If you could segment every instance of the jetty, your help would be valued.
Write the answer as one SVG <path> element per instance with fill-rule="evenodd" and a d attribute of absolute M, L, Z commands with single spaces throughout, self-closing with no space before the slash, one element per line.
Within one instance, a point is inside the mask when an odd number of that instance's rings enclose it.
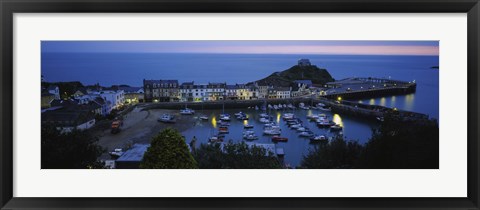
<path fill-rule="evenodd" d="M 327 90 L 324 92 L 323 97 L 334 99 L 340 98 L 349 100 L 354 99 L 372 98 L 385 96 L 398 95 L 402 95 L 416 92 L 416 84 L 414 80 L 409 82 L 396 80 L 377 78 L 367 77 L 369 78 L 349 78 L 333 82 L 326 83 Z"/>

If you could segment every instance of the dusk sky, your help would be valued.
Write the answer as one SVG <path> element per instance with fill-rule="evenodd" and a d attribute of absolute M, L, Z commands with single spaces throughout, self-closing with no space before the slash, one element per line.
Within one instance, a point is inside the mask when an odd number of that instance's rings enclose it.
<path fill-rule="evenodd" d="M 439 41 L 42 41 L 41 45 L 43 53 L 54 52 L 59 52 L 104 53 L 118 52 L 121 53 L 202 53 L 257 54 L 306 54 L 359 55 L 429 55 L 438 56 L 439 52 Z"/>

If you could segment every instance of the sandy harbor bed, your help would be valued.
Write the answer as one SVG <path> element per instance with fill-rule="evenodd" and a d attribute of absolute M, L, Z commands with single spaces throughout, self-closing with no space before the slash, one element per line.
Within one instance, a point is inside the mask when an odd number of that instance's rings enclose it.
<path fill-rule="evenodd" d="M 190 116 L 184 116 L 180 115 L 178 110 L 155 109 L 149 110 L 143 110 L 142 107 L 136 107 L 130 112 L 123 116 L 123 125 L 120 132 L 115 134 L 111 134 L 109 129 L 108 129 L 95 133 L 99 138 L 99 145 L 103 147 L 108 151 L 99 158 L 103 160 L 110 159 L 108 152 L 112 151 L 117 148 L 125 148 L 136 143 L 141 143 L 146 144 L 150 143 L 152 137 L 159 133 L 163 128 L 172 127 L 182 132 L 190 127 L 195 123 L 195 119 Z M 162 114 L 174 114 L 177 121 L 175 124 L 165 124 L 157 121 Z"/>

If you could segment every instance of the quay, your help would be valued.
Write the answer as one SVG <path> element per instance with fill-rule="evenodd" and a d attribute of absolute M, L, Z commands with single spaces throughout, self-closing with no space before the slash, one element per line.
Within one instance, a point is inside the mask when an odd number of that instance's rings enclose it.
<path fill-rule="evenodd" d="M 416 85 L 415 81 L 409 82 L 394 80 L 386 79 L 374 78 L 368 77 L 370 78 L 349 78 L 333 82 L 330 82 L 325 85 L 330 89 L 325 91 L 324 97 L 332 99 L 336 99 L 340 97 L 347 100 L 369 98 L 373 98 L 385 96 L 398 95 L 413 93 L 416 91 Z"/>

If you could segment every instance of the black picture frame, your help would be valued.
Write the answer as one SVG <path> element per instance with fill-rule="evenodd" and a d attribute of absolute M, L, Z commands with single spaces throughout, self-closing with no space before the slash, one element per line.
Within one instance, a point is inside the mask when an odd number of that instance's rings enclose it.
<path fill-rule="evenodd" d="M 433 209 L 437 208 L 456 209 L 479 209 L 479 146 L 478 142 L 479 132 L 478 124 L 479 114 L 479 55 L 479 20 L 480 6 L 478 0 L 410 0 L 406 1 L 392 0 L 339 0 L 335 1 L 327 0 L 233 0 L 229 1 L 209 0 L 77 0 L 70 1 L 64 0 L 0 0 L 1 14 L 1 52 L 0 61 L 1 65 L 0 104 L 0 133 L 1 137 L 0 152 L 0 184 L 1 188 L 0 205 L 3 209 L 65 209 L 69 208 L 86 209 L 237 209 L 271 209 L 275 208 L 290 209 L 354 209 L 390 208 L 403 209 Z M 426 13 L 468 13 L 468 26 L 468 196 L 464 198 L 281 198 L 17 198 L 12 196 L 13 190 L 13 113 L 14 107 L 13 98 L 13 15 L 16 13 L 88 13 L 157 13 L 200 13 L 204 12 L 241 13 L 253 12 L 278 13 L 282 12 L 309 13 Z"/>

